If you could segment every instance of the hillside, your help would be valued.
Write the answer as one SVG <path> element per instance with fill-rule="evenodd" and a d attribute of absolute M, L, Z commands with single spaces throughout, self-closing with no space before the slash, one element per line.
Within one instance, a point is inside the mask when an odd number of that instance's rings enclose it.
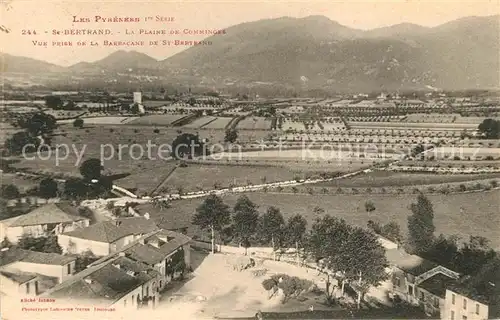
<path fill-rule="evenodd" d="M 100 77 L 103 72 L 124 73 L 159 74 L 177 82 L 187 81 L 192 85 L 208 80 L 213 84 L 222 84 L 226 82 L 236 82 L 242 85 L 250 85 L 256 82 L 263 82 L 291 86 L 303 89 L 324 89 L 338 91 L 358 91 L 414 89 L 430 86 L 453 90 L 498 87 L 500 68 L 500 37 L 499 16 L 461 18 L 432 28 L 406 23 L 365 31 L 344 26 L 323 16 L 311 16 L 304 18 L 285 17 L 244 23 L 227 28 L 226 34 L 210 36 L 206 41 L 211 41 L 212 45 L 191 47 L 161 62 L 140 52 L 120 50 L 96 62 L 82 62 L 66 68 L 27 58 L 4 55 L 7 71 L 33 73 L 69 71 L 75 74 Z"/>
<path fill-rule="evenodd" d="M 38 73 L 42 73 L 61 72 L 65 71 L 65 67 L 58 66 L 47 62 L 34 59 L 26 57 L 15 56 L 8 54 L 4 53 L 0 53 L 0 72 L 8 72 L 31 73 L 35 74 Z"/>

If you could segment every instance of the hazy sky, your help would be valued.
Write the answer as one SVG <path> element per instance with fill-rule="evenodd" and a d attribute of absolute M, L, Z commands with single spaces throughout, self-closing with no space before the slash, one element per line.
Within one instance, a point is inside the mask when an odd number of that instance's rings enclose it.
<path fill-rule="evenodd" d="M 131 49 L 143 52 L 157 59 L 163 59 L 187 48 L 183 46 L 146 46 L 130 48 L 124 47 L 102 47 L 103 40 L 115 41 L 120 40 L 200 40 L 207 36 L 180 35 L 154 36 L 125 35 L 125 28 L 136 32 L 140 29 L 222 29 L 239 23 L 283 16 L 302 17 L 313 15 L 323 15 L 344 25 L 359 29 L 369 29 L 407 22 L 428 26 L 435 26 L 465 16 L 486 16 L 500 13 L 500 1 L 419 1 L 344 1 L 231 1 L 155 1 L 141 2 L 124 0 L 106 1 L 87 0 L 82 1 L 14 0 L 2 0 L 1 24 L 10 29 L 8 34 L 0 32 L 1 51 L 16 55 L 26 56 L 62 65 L 69 65 L 77 62 L 98 60 L 119 49 Z M 73 15 L 92 18 L 97 15 L 104 17 L 141 17 L 141 23 L 73 23 Z M 52 35 L 53 30 L 78 29 L 97 29 L 110 28 L 114 35 L 80 36 L 63 36 Z M 175 22 L 145 22 L 143 18 L 157 15 L 174 18 Z M 94 40 L 101 45 L 96 47 L 76 47 L 77 40 L 86 41 Z M 73 41 L 73 47 L 53 47 L 51 41 L 69 41 Z M 34 45 L 32 41 L 48 41 L 48 47 Z M 22 35 L 23 30 L 36 31 L 38 35 Z M 2 5 L 7 1 L 10 5 Z"/>

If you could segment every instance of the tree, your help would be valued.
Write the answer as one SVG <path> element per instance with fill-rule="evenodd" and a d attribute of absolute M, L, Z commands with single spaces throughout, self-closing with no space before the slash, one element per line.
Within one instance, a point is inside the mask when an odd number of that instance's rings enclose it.
<path fill-rule="evenodd" d="M 68 178 L 64 183 L 63 195 L 67 198 L 72 199 L 78 199 L 86 196 L 88 192 L 88 188 L 86 184 L 81 180 L 83 179 L 75 178 Z"/>
<path fill-rule="evenodd" d="M 8 248 L 12 247 L 12 244 L 7 237 L 4 237 L 4 238 L 0 244 L 0 248 L 2 249 L 4 248 Z"/>
<path fill-rule="evenodd" d="M 193 225 L 198 225 L 202 229 L 209 229 L 211 233 L 212 253 L 215 253 L 215 231 L 220 231 L 225 225 L 229 224 L 230 220 L 230 214 L 229 207 L 225 204 L 221 198 L 214 194 L 210 194 L 204 201 L 197 209 L 192 221 Z"/>
<path fill-rule="evenodd" d="M 489 118 L 484 120 L 483 121 L 478 127 L 478 131 L 482 134 L 483 134 L 486 139 L 496 139 L 500 138 L 500 121 Z"/>
<path fill-rule="evenodd" d="M 469 242 L 464 244 L 464 245 L 458 252 L 456 258 L 455 265 L 457 266 L 457 270 L 466 275 L 471 275 L 475 273 L 482 267 L 487 264 L 490 260 L 494 259 L 498 254 L 490 247 L 489 242 L 486 238 L 479 236 L 470 236 Z"/>
<path fill-rule="evenodd" d="M 87 250 L 78 255 L 75 262 L 75 273 L 85 270 L 88 265 L 98 260 L 98 257 L 95 256 L 92 251 L 88 250 Z"/>
<path fill-rule="evenodd" d="M 284 241 L 284 245 L 295 246 L 296 252 L 297 265 L 299 263 L 299 249 L 302 248 L 305 242 L 305 236 L 307 225 L 307 220 L 300 215 L 296 214 L 288 219 L 285 229 L 286 238 Z"/>
<path fill-rule="evenodd" d="M 57 96 L 50 95 L 45 97 L 45 103 L 48 108 L 53 109 L 59 109 L 63 104 L 61 97 Z"/>
<path fill-rule="evenodd" d="M 12 137 L 7 139 L 4 144 L 6 150 L 10 153 L 15 155 L 20 154 L 23 152 L 30 153 L 36 151 L 41 144 L 41 140 L 35 137 L 24 131 L 14 133 Z"/>
<path fill-rule="evenodd" d="M 51 115 L 46 114 L 42 112 L 38 112 L 33 114 L 30 114 L 26 117 L 20 118 L 17 123 L 18 126 L 24 129 L 32 136 L 37 136 L 50 133 L 57 127 L 57 123 L 55 117 Z"/>
<path fill-rule="evenodd" d="M 267 244 L 271 243 L 273 250 L 273 254 L 275 253 L 276 245 L 281 246 L 285 229 L 285 222 L 283 216 L 278 208 L 270 206 L 267 210 L 261 217 L 259 223 L 259 229 L 260 237 L 259 237 L 263 244 Z"/>
<path fill-rule="evenodd" d="M 96 158 L 86 160 L 81 164 L 80 169 L 80 174 L 82 175 L 85 180 L 90 181 L 95 179 L 99 180 L 101 177 L 101 172 L 103 169 L 103 167 L 100 160 Z"/>
<path fill-rule="evenodd" d="M 1 188 L 1 196 L 7 199 L 13 199 L 18 198 L 20 197 L 20 193 L 18 189 L 15 185 L 11 184 L 7 184 L 9 185 L 2 185 Z"/>
<path fill-rule="evenodd" d="M 62 254 L 62 249 L 58 243 L 57 238 L 58 240 L 57 236 L 53 235 L 51 235 L 47 237 L 42 250 L 46 253 L 53 253 Z"/>
<path fill-rule="evenodd" d="M 417 202 L 411 204 L 412 215 L 408 216 L 408 240 L 409 250 L 413 253 L 418 254 L 423 253 L 429 250 L 434 242 L 434 235 L 435 227 L 433 221 L 434 214 L 432 204 L 429 199 L 422 194 L 419 194 L 417 198 Z"/>
<path fill-rule="evenodd" d="M 375 210 L 376 209 L 374 203 L 371 201 L 366 201 L 364 205 L 365 207 L 366 212 L 371 212 Z"/>
<path fill-rule="evenodd" d="M 401 232 L 400 230 L 400 226 L 395 222 L 390 222 L 382 226 L 380 234 L 388 239 L 397 243 L 400 243 L 402 240 Z"/>
<path fill-rule="evenodd" d="M 74 120 L 73 125 L 76 128 L 83 128 L 84 124 L 84 120 L 80 118 L 78 118 Z"/>
<path fill-rule="evenodd" d="M 233 143 L 237 141 L 238 135 L 237 130 L 233 128 L 229 128 L 231 129 L 227 129 L 225 133 L 224 141 L 227 142 Z"/>
<path fill-rule="evenodd" d="M 42 197 L 46 199 L 51 198 L 53 198 L 57 196 L 58 189 L 58 185 L 56 181 L 54 179 L 50 178 L 45 178 L 40 182 L 39 187 L 39 195 Z"/>
<path fill-rule="evenodd" d="M 188 133 L 184 133 L 177 136 L 172 143 L 172 151 L 171 156 L 176 159 L 184 158 L 184 156 L 193 157 L 204 154 L 206 150 L 204 143 L 200 139 L 198 135 Z"/>
<path fill-rule="evenodd" d="M 245 242 L 249 242 L 250 237 L 255 234 L 255 233 L 259 219 L 259 214 L 257 210 L 257 206 L 245 195 L 238 198 L 233 210 L 234 211 L 233 220 L 233 229 L 234 235 L 239 241 L 241 246 Z M 245 249 L 245 255 L 247 254 L 246 250 L 247 246 Z"/>

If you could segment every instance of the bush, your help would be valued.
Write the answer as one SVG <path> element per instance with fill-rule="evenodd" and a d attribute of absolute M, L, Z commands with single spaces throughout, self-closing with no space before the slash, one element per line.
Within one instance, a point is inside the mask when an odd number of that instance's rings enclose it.
<path fill-rule="evenodd" d="M 84 124 L 84 120 L 80 118 L 76 119 L 73 123 L 73 126 L 76 128 L 83 128 Z"/>
<path fill-rule="evenodd" d="M 498 187 L 498 182 L 496 180 L 492 180 L 491 182 L 490 180 L 490 185 L 493 189 L 494 188 Z"/>
<path fill-rule="evenodd" d="M 152 131 L 156 134 L 160 133 L 160 130 L 159 129 L 155 129 Z"/>
<path fill-rule="evenodd" d="M 263 289 L 264 288 L 267 292 L 268 291 L 272 289 L 277 286 L 277 282 L 273 279 L 267 279 L 262 282 Z"/>
<path fill-rule="evenodd" d="M 468 189 L 467 188 L 464 184 L 460 184 L 459 187 L 459 191 L 464 192 Z"/>

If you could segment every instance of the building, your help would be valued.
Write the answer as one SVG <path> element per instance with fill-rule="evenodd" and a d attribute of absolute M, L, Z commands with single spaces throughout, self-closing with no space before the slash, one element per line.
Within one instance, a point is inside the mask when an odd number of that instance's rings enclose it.
<path fill-rule="evenodd" d="M 133 242 L 146 234 L 159 229 L 154 222 L 155 221 L 142 217 L 133 217 L 129 218 L 120 218 L 115 220 L 100 222 L 81 229 L 75 230 L 58 235 L 58 242 L 65 253 L 80 254 L 87 251 L 91 251 L 95 256 L 106 256 L 115 252 L 119 251 L 129 244 Z"/>
<path fill-rule="evenodd" d="M 53 234 L 57 235 L 66 232 L 75 230 L 89 226 L 90 220 L 79 215 L 77 208 L 68 203 L 54 203 L 41 206 L 26 214 L 0 221 L 0 238 L 6 238 L 12 243 L 17 243 L 22 236 L 26 236 L 39 237 L 46 236 Z"/>
<path fill-rule="evenodd" d="M 23 296 L 35 296 L 40 294 L 59 283 L 63 282 L 74 274 L 76 257 L 65 256 L 53 253 L 44 253 L 14 248 L 5 248 L 0 251 L 0 275 L 1 291 L 3 295 L 12 297 Z"/>
<path fill-rule="evenodd" d="M 496 318 L 489 317 L 489 305 L 482 299 L 477 300 L 469 297 L 467 295 L 458 293 L 461 290 L 453 289 L 447 289 L 445 295 L 445 303 L 443 312 L 440 319 L 457 320 L 479 320 L 494 319 Z"/>
<path fill-rule="evenodd" d="M 143 307 L 154 308 L 160 296 L 160 286 L 161 274 L 155 270 L 142 263 L 120 254 L 107 259 L 101 263 L 90 266 L 86 269 L 76 274 L 62 283 L 45 292 L 42 296 L 55 299 L 58 306 L 71 306 L 75 305 L 106 308 L 115 310 L 122 309 L 137 309 Z"/>
<path fill-rule="evenodd" d="M 391 249 L 386 251 L 387 258 L 391 266 L 392 282 L 393 285 L 392 294 L 409 303 L 422 306 L 428 314 L 435 314 L 441 311 L 444 305 L 445 292 L 448 285 L 460 278 L 458 273 L 435 263 L 415 255 L 411 255 L 399 249 Z"/>
<path fill-rule="evenodd" d="M 162 276 L 159 287 L 162 288 L 175 277 L 178 273 L 182 273 L 185 269 L 189 269 L 191 265 L 190 252 L 190 246 L 191 238 L 177 232 L 165 230 L 156 230 L 142 237 L 136 241 L 117 252 L 94 262 L 90 265 L 96 265 L 116 256 L 121 255 L 136 261 L 143 263 L 149 267 L 159 272 Z"/>

